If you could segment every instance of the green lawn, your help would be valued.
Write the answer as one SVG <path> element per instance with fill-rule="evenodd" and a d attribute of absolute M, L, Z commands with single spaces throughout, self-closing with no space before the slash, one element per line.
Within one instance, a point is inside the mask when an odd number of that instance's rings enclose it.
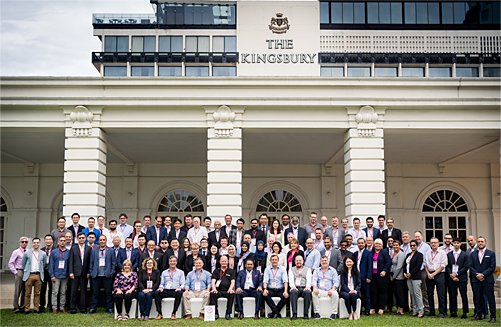
<path fill-rule="evenodd" d="M 114 320 L 112 316 L 101 311 L 94 315 L 82 314 L 59 314 L 55 315 L 48 313 L 23 315 L 25 314 L 15 314 L 9 309 L 2 309 L 0 312 L 0 326 L 58 326 L 62 327 L 69 326 L 136 326 L 140 325 L 155 326 L 175 325 L 192 326 L 201 326 L 205 325 L 222 326 L 297 326 L 303 325 L 316 326 L 390 326 L 431 326 L 435 327 L 442 326 L 475 326 L 490 325 L 485 320 L 481 322 L 475 321 L 470 318 L 466 320 L 462 320 L 458 318 L 448 318 L 442 319 L 426 317 L 421 319 L 404 316 L 395 316 L 387 314 L 381 317 L 375 316 L 368 317 L 364 316 L 358 321 L 349 321 L 345 319 L 341 320 L 331 321 L 326 319 L 305 321 L 301 319 L 294 321 L 285 318 L 272 320 L 263 318 L 257 321 L 253 319 L 249 318 L 242 320 L 235 319 L 228 321 L 219 319 L 215 322 L 203 322 L 197 319 L 189 321 L 183 320 L 178 320 L 174 322 L 167 319 L 159 321 L 151 320 L 144 322 L 133 319 L 125 322 Z M 500 318 L 501 310 L 497 310 L 498 319 Z"/>

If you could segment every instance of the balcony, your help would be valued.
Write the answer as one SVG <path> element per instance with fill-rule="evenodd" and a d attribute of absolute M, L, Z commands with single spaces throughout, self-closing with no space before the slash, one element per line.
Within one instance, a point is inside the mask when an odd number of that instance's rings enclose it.
<path fill-rule="evenodd" d="M 156 16 L 153 14 L 93 14 L 93 24 L 94 28 L 151 28 L 157 26 Z"/>
<path fill-rule="evenodd" d="M 238 52 L 227 52 L 223 53 L 219 52 L 206 52 L 202 53 L 180 52 L 92 52 L 92 64 L 117 63 L 125 63 L 129 62 L 136 63 L 179 63 L 183 62 L 192 63 L 205 63 L 209 62 L 216 63 L 238 63 Z"/>

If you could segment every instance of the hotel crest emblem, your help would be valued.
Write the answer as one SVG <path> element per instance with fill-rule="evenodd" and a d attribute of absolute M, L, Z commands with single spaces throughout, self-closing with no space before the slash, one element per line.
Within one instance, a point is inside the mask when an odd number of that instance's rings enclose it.
<path fill-rule="evenodd" d="M 278 34 L 283 34 L 287 32 L 289 30 L 290 26 L 288 22 L 288 18 L 287 17 L 283 17 L 283 13 L 276 13 L 276 16 L 271 18 L 271 22 L 270 23 L 269 28 L 273 33 Z"/>

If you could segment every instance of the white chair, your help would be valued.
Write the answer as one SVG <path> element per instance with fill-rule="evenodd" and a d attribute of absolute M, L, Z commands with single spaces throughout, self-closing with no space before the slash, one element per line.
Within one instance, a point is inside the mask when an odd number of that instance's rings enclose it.
<path fill-rule="evenodd" d="M 226 309 L 227 303 L 228 302 L 227 298 L 218 298 L 218 301 L 217 306 L 219 315 L 224 318 L 226 313 Z M 235 303 L 234 303 L 232 308 L 231 309 L 231 314 L 233 318 L 235 310 L 234 304 L 235 306 Z"/>
<path fill-rule="evenodd" d="M 341 319 L 344 318 L 348 318 L 349 316 L 344 299 L 340 297 L 339 302 L 339 316 Z M 360 317 L 361 307 L 361 299 L 357 299 L 357 303 L 356 310 L 357 316 Z"/>
<path fill-rule="evenodd" d="M 305 313 L 304 312 L 304 299 L 303 297 L 299 297 L 298 299 L 297 316 L 299 317 L 303 317 Z M 309 316 L 311 313 L 311 303 L 310 301 L 310 306 L 307 313 Z M 290 307 L 290 311 L 292 315 L 292 306 L 289 301 Z"/>
<path fill-rule="evenodd" d="M 252 317 L 250 318 L 254 317 L 255 311 L 255 298 L 253 297 L 244 297 L 243 300 L 243 313 L 245 318 Z"/>
<path fill-rule="evenodd" d="M 132 299 L 132 305 L 129 314 L 129 318 L 132 319 L 136 319 L 137 317 L 137 307 L 138 303 L 136 299 Z M 115 310 L 114 311 L 114 318 L 116 319 L 118 315 L 118 313 L 116 309 L 116 306 L 114 305 Z M 125 303 L 123 303 L 122 308 L 122 312 L 125 312 Z"/>
<path fill-rule="evenodd" d="M 165 317 L 170 317 L 172 313 L 174 306 L 175 299 L 173 298 L 163 298 L 162 301 L 162 312 Z M 182 318 L 182 300 L 180 306 L 178 309 L 176 313 L 176 317 L 178 318 Z"/>
<path fill-rule="evenodd" d="M 158 314 L 158 312 L 156 308 L 155 299 L 153 299 L 151 308 L 149 318 L 152 319 L 156 318 Z"/>
<path fill-rule="evenodd" d="M 265 303 L 265 312 L 266 318 L 270 312 L 271 314 L 271 308 L 267 305 L 269 304 Z M 286 316 L 286 306 L 284 306 L 280 312 L 280 314 L 284 319 Z M 279 303 L 280 299 L 280 297 L 272 297 L 272 299 L 275 304 L 275 305 Z"/>
<path fill-rule="evenodd" d="M 329 297 L 321 297 L 319 302 L 320 304 L 319 313 L 321 318 L 329 318 L 331 314 L 331 306 L 332 308 L 331 302 L 331 298 Z"/>
<path fill-rule="evenodd" d="M 199 313 L 204 313 L 204 309 L 202 305 L 203 301 L 203 299 L 201 298 L 191 298 L 190 300 L 192 316 L 195 317 L 197 317 L 201 314 Z"/>

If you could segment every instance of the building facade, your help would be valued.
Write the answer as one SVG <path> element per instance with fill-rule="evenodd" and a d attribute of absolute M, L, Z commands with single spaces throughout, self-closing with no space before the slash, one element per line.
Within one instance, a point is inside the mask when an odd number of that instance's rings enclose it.
<path fill-rule="evenodd" d="M 500 130 L 501 124 L 499 2 L 417 1 L 202 1 L 195 3 L 153 1 L 154 14 L 95 14 L 93 19 L 94 34 L 102 40 L 102 48 L 92 54 L 92 62 L 103 77 L 38 78 L 4 77 L 1 81 L 1 110 L 2 164 L 0 237 L 3 268 L 20 235 L 42 235 L 53 229 L 58 216 L 79 212 L 83 218 L 100 215 L 115 219 L 122 212 L 128 213 L 130 222 L 148 215 L 182 217 L 186 212 L 220 219 L 227 213 L 247 219 L 265 211 L 274 218 L 286 213 L 306 220 L 311 210 L 330 217 L 392 216 L 403 230 L 424 230 L 427 239 L 449 232 L 465 240 L 468 234 L 487 236 L 489 246 L 501 253 L 500 163 L 501 159 Z"/>

